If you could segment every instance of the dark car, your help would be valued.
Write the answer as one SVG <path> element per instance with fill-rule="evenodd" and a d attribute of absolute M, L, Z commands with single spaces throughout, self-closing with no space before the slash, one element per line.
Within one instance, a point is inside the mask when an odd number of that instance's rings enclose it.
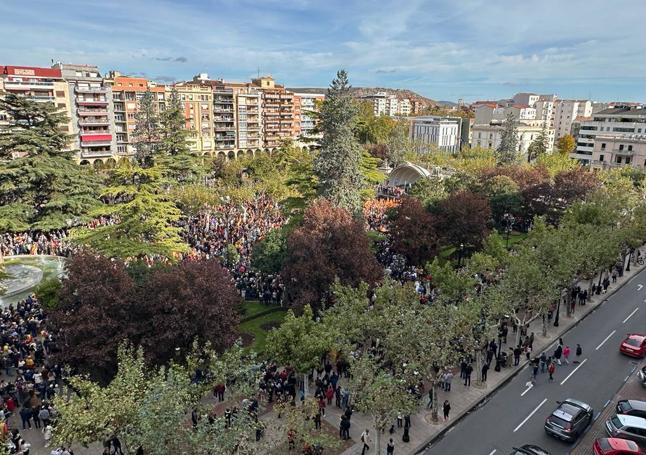
<path fill-rule="evenodd" d="M 617 414 L 629 415 L 639 417 L 646 418 L 646 402 L 642 401 L 634 400 L 619 400 L 616 407 Z"/>
<path fill-rule="evenodd" d="M 578 400 L 569 398 L 560 402 L 558 408 L 546 419 L 544 427 L 546 432 L 551 435 L 569 442 L 575 441 L 585 430 L 592 423 L 594 411 L 591 406 Z"/>
<path fill-rule="evenodd" d="M 550 453 L 543 449 L 539 447 L 534 445 L 527 444 L 517 448 L 514 447 L 510 455 L 550 455 Z"/>

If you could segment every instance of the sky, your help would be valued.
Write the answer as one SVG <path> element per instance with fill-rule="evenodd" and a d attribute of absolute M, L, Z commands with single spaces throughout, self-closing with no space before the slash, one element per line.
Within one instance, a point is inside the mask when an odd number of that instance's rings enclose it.
<path fill-rule="evenodd" d="M 467 101 L 508 98 L 517 92 L 555 93 L 562 98 L 588 98 L 600 101 L 646 101 L 646 0 L 542 0 L 535 2 L 516 0 L 53 0 L 0 0 L 0 65 L 48 66 L 54 61 L 97 64 L 103 72 L 114 69 L 130 75 L 140 75 L 162 82 L 191 79 L 196 73 L 207 72 L 211 78 L 245 81 L 260 74 L 269 74 L 288 87 L 326 87 L 340 67 L 348 71 L 352 85 L 406 88 L 436 100 Z"/>

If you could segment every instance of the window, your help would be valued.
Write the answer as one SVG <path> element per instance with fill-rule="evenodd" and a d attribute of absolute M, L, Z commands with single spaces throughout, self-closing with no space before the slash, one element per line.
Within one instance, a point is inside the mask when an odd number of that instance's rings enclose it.
<path fill-rule="evenodd" d="M 632 145 L 628 145 L 628 151 L 632 151 L 633 150 L 633 146 Z"/>
<path fill-rule="evenodd" d="M 619 145 L 619 150 L 622 151 L 624 150 L 624 145 L 622 144 Z"/>
<path fill-rule="evenodd" d="M 606 146 L 606 143 L 601 143 L 601 150 L 605 150 Z"/>
<path fill-rule="evenodd" d="M 626 157 L 625 160 L 625 164 L 631 164 L 631 157 Z"/>
<path fill-rule="evenodd" d="M 622 162 L 622 158 L 621 156 L 617 156 L 616 159 L 616 161 L 615 161 L 617 164 L 621 164 Z"/>

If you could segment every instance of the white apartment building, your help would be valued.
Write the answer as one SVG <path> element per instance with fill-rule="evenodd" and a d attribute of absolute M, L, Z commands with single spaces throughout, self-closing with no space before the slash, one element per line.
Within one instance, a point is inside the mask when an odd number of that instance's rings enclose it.
<path fill-rule="evenodd" d="M 576 118 L 581 117 L 590 117 L 593 112 L 592 102 L 589 100 L 558 100 L 555 107 L 554 120 L 555 138 L 558 139 L 567 135 L 572 134 L 572 125 Z"/>
<path fill-rule="evenodd" d="M 471 146 L 478 147 L 496 149 L 500 144 L 504 127 L 503 122 L 494 122 L 489 124 L 474 124 L 471 129 Z M 517 126 L 518 152 L 525 156 L 530 145 L 541 133 L 543 129 L 543 120 L 521 121 Z M 546 129 L 548 137 L 548 149 L 552 148 L 554 141 L 554 129 Z"/>
<path fill-rule="evenodd" d="M 308 139 L 315 139 L 314 131 L 316 124 L 316 118 L 315 114 L 319 109 L 318 103 L 322 102 L 325 98 L 325 94 L 305 93 L 295 93 L 295 96 L 300 98 L 301 108 L 301 137 Z M 322 135 L 318 134 L 317 139 Z"/>
<path fill-rule="evenodd" d="M 535 120 L 537 116 L 536 109 L 525 105 L 514 105 L 507 107 L 489 104 L 480 104 L 475 109 L 475 124 L 487 124 L 493 122 L 500 122 L 504 121 L 509 113 L 511 113 L 516 121 L 527 120 Z"/>
<path fill-rule="evenodd" d="M 373 111 L 375 116 L 387 115 L 388 116 L 408 116 L 412 111 L 412 102 L 408 99 L 399 100 L 397 96 L 389 94 L 385 92 L 379 92 L 375 94 L 364 96 L 363 99 L 372 103 L 373 105 Z"/>
<path fill-rule="evenodd" d="M 633 106 L 617 105 L 593 114 L 592 120 L 581 121 L 577 137 L 577 146 L 575 150 L 571 155 L 571 158 L 579 160 L 582 164 L 592 164 L 596 138 L 599 134 L 607 136 L 611 134 L 619 139 L 623 137 L 629 138 L 635 135 L 641 135 L 646 134 L 646 107 L 642 106 Z"/>
<path fill-rule="evenodd" d="M 514 104 L 521 104 L 525 105 L 532 106 L 540 99 L 540 95 L 532 93 L 518 93 L 514 95 L 513 100 Z"/>
<path fill-rule="evenodd" d="M 411 118 L 411 125 L 410 136 L 412 141 L 422 150 L 424 145 L 429 145 L 434 146 L 441 151 L 455 153 L 459 151 L 461 146 L 461 133 L 462 119 L 457 117 L 424 116 Z"/>

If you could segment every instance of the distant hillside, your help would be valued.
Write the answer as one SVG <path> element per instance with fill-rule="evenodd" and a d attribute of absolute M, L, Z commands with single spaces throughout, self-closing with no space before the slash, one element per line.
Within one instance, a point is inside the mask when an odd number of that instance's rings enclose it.
<path fill-rule="evenodd" d="M 428 105 L 438 105 L 436 101 L 418 94 L 417 93 L 407 89 L 397 89 L 374 87 L 352 87 L 351 91 L 354 97 L 361 97 L 369 95 L 373 95 L 380 92 L 383 92 L 397 96 L 398 99 L 404 99 L 406 98 L 424 103 Z M 288 88 L 289 91 L 300 93 L 317 93 L 324 94 L 327 92 L 327 88 Z"/>

